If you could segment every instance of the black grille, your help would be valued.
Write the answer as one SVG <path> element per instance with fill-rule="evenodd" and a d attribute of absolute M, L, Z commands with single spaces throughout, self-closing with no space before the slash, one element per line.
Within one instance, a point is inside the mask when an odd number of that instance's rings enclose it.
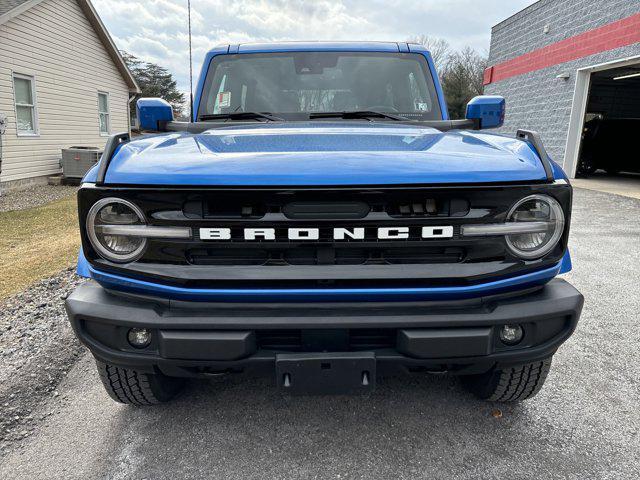
<path fill-rule="evenodd" d="M 397 330 L 393 329 L 351 329 L 349 332 L 349 348 L 354 351 L 361 350 L 392 348 L 395 348 L 397 335 Z"/>
<path fill-rule="evenodd" d="M 150 240 L 142 258 L 132 264 L 118 265 L 104 261 L 95 253 L 82 228 L 83 250 L 90 262 L 103 270 L 196 288 L 326 288 L 467 285 L 544 268 L 558 262 L 566 247 L 572 190 L 565 185 L 534 184 L 524 185 L 442 187 L 287 189 L 281 188 L 191 189 L 84 187 L 79 194 L 80 217 L 83 221 L 89 209 L 98 199 L 110 196 L 125 198 L 141 208 L 151 225 L 189 226 L 194 234 L 189 240 Z M 557 248 L 541 261 L 526 262 L 511 255 L 502 237 L 464 238 L 460 234 L 463 224 L 502 222 L 516 201 L 535 193 L 551 194 L 563 205 L 567 219 L 565 236 Z M 205 241 L 199 237 L 200 228 L 229 228 L 232 238 L 222 241 Z M 287 233 L 289 228 L 319 228 L 318 240 L 289 240 Z M 245 240 L 244 231 L 248 228 L 274 228 L 275 240 Z M 421 238 L 421 227 L 444 227 L 453 227 L 453 236 L 449 238 Z M 400 239 L 379 239 L 378 228 L 409 228 L 409 237 Z M 333 228 L 364 228 L 365 237 L 333 239 Z"/>
<path fill-rule="evenodd" d="M 351 248 L 342 248 L 330 246 L 320 246 L 314 247 L 298 246 L 294 248 L 288 247 L 258 248 L 197 248 L 186 251 L 189 263 L 196 265 L 251 265 L 256 266 L 319 265 L 390 265 L 413 264 L 434 264 L 457 263 L 462 261 L 465 255 L 465 249 L 460 247 L 423 247 L 385 248 L 377 247 L 359 248 L 355 246 Z"/>
<path fill-rule="evenodd" d="M 265 330 L 263 331 L 257 331 L 256 334 L 258 348 L 264 350 L 287 351 L 301 351 L 303 343 L 302 340 L 302 330 Z"/>
<path fill-rule="evenodd" d="M 272 351 L 301 352 L 325 351 L 330 352 L 359 351 L 395 348 L 397 333 L 397 329 L 351 329 L 329 330 L 311 330 L 292 329 L 288 330 L 262 330 L 256 331 L 257 344 L 259 349 Z"/>

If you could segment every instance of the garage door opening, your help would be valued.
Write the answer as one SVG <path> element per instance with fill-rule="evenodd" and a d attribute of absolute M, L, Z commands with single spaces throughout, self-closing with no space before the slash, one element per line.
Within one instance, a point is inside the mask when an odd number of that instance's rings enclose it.
<path fill-rule="evenodd" d="M 583 177 L 601 176 L 607 174 L 613 176 L 636 177 L 640 182 L 640 155 L 638 155 L 638 136 L 640 132 L 640 64 L 632 65 L 592 73 L 586 104 L 576 176 Z"/>

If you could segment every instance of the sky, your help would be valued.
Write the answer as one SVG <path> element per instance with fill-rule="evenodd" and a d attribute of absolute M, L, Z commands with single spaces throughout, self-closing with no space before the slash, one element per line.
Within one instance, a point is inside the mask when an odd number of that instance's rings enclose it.
<path fill-rule="evenodd" d="M 362 40 L 403 41 L 422 34 L 445 39 L 456 50 L 468 45 L 481 52 L 489 52 L 490 27 L 534 2 L 530 0 L 191 0 L 192 18 L 194 78 L 195 83 L 205 53 L 218 44 L 292 40 Z M 187 22 L 187 0 L 93 0 L 95 7 L 119 48 L 136 56 L 145 61 L 156 63 L 169 69 L 177 80 L 179 89 L 186 93 L 189 89 L 188 33 Z"/>

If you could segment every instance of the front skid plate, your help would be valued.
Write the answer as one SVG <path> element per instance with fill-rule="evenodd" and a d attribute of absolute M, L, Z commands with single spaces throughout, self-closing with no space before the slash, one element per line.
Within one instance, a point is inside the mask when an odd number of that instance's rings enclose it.
<path fill-rule="evenodd" d="M 376 378 L 376 360 L 374 352 L 346 352 L 344 353 L 318 353 L 280 354 L 276 355 L 276 376 L 278 385 L 286 392 L 295 395 L 350 394 L 362 394 L 370 392 L 375 388 Z"/>

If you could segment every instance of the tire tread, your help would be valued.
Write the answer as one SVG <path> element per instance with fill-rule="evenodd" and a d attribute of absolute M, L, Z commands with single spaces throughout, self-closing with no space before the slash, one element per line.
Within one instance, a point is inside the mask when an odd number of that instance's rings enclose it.
<path fill-rule="evenodd" d="M 162 398 L 155 393 L 149 378 L 150 374 L 140 373 L 136 371 L 98 362 L 96 362 L 99 375 L 102 382 L 108 394 L 116 401 L 120 403 L 138 406 L 146 406 L 155 405 L 166 401 L 166 398 Z"/>
<path fill-rule="evenodd" d="M 493 392 L 486 400 L 501 402 L 512 402 L 521 401 L 532 397 L 538 393 L 542 387 L 550 369 L 551 363 L 551 357 L 544 360 L 521 366 L 506 369 L 499 371 L 499 380 Z"/>

